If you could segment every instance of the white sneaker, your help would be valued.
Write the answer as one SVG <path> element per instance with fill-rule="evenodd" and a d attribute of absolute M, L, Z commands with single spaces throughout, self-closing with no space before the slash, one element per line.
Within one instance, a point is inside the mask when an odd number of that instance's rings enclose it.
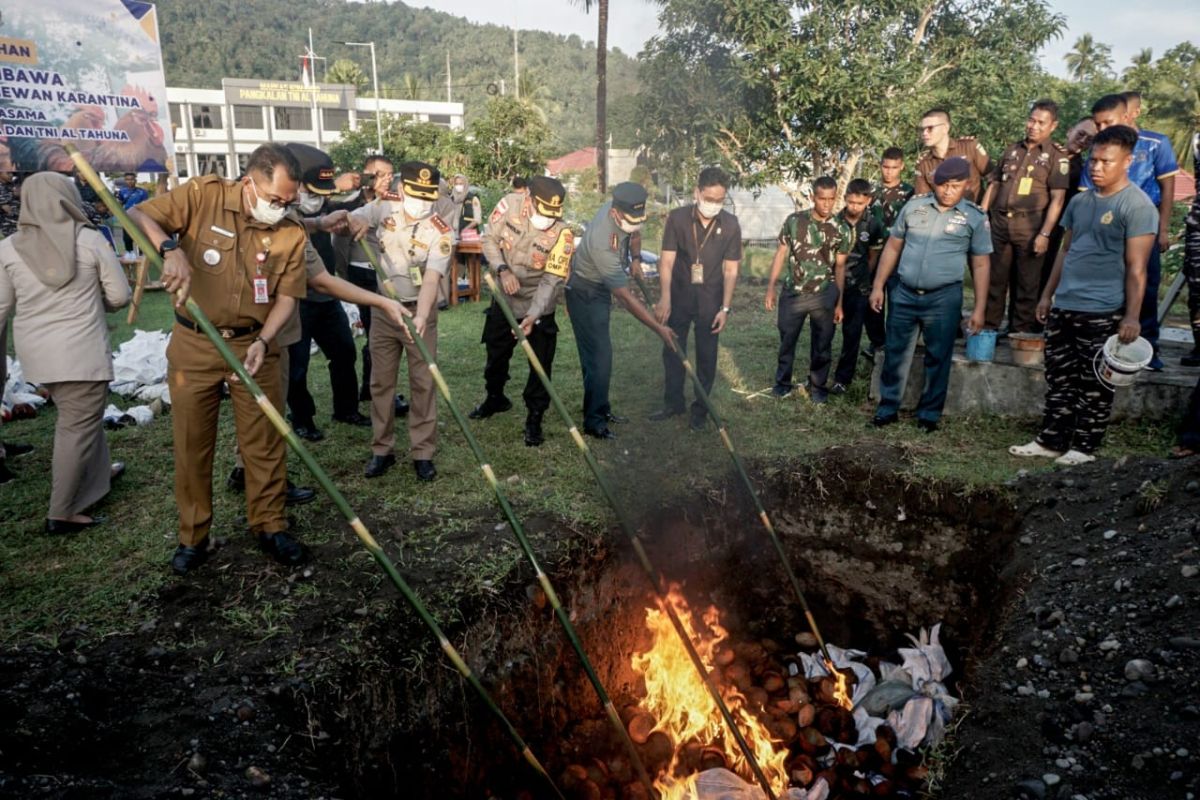
<path fill-rule="evenodd" d="M 1016 445 L 1008 447 L 1008 452 L 1013 455 L 1023 457 L 1035 457 L 1058 458 L 1064 454 L 1060 451 L 1056 451 L 1046 448 L 1035 440 L 1023 445 Z"/>
<path fill-rule="evenodd" d="M 1096 456 L 1072 449 L 1055 459 L 1055 463 L 1066 466 L 1070 466 L 1079 465 L 1095 461 Z"/>

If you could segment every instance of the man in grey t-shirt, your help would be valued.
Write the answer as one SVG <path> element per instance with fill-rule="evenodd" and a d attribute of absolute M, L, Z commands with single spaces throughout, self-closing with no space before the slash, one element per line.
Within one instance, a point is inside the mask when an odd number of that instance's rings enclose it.
<path fill-rule="evenodd" d="M 1146 194 L 1130 182 L 1127 173 L 1138 138 L 1136 130 L 1118 125 L 1097 133 L 1087 166 L 1095 191 L 1081 193 L 1071 200 L 1061 222 L 1065 232 L 1062 248 L 1035 312 L 1039 321 L 1046 323 L 1045 371 L 1047 391 L 1042 429 L 1033 442 L 1008 448 L 1013 455 L 1053 457 L 1059 464 L 1072 465 L 1093 461 L 1108 426 L 1114 388 L 1095 375 L 1094 361 L 1099 350 L 1115 332 L 1123 343 L 1133 342 L 1140 335 L 1139 313 L 1146 286 L 1146 266 L 1158 227 L 1158 211 Z"/>

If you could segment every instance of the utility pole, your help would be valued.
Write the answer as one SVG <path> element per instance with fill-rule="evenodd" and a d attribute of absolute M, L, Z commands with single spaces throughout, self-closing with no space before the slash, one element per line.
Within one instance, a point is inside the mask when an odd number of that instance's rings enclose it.
<path fill-rule="evenodd" d="M 514 0 L 514 16 L 513 39 L 514 67 L 514 97 L 519 100 L 520 99 L 519 70 L 518 30 L 516 22 L 517 16 L 517 2 Z"/>
<path fill-rule="evenodd" d="M 321 120 L 317 100 L 317 95 L 319 88 L 315 78 L 315 63 L 316 57 L 313 48 L 313 38 L 311 26 L 308 31 L 309 33 L 309 41 L 308 50 L 310 67 L 309 71 L 310 77 L 311 105 L 318 149 L 323 149 Z"/>
<path fill-rule="evenodd" d="M 377 153 L 382 156 L 383 152 L 381 110 L 381 106 L 377 73 L 375 43 L 373 40 L 369 42 L 341 42 L 347 46 L 369 47 L 370 51 L 372 70 L 373 89 L 375 102 L 377 134 Z"/>
<path fill-rule="evenodd" d="M 447 103 L 452 102 L 452 94 L 451 89 L 452 85 L 451 76 L 451 65 L 449 52 L 447 50 L 446 57 L 446 97 Z"/>

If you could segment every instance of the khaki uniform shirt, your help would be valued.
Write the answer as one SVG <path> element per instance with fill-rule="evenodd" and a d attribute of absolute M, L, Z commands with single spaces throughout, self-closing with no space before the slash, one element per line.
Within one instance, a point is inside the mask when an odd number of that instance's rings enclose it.
<path fill-rule="evenodd" d="M 137 207 L 170 234 L 179 234 L 180 249 L 187 255 L 191 269 L 190 294 L 216 327 L 247 327 L 264 323 L 279 294 L 301 299 L 305 296 L 304 250 L 308 240 L 304 226 L 287 216 L 274 228 L 261 224 L 243 212 L 241 184 L 212 175 L 192 179 L 176 189 L 142 203 Z M 254 303 L 253 280 L 260 274 L 267 279 L 270 303 Z M 259 265 L 256 256 L 265 252 L 266 260 Z M 176 312 L 187 316 L 186 308 Z"/>
<path fill-rule="evenodd" d="M 1064 190 L 1068 189 L 1070 168 L 1069 157 L 1064 147 L 1048 140 L 1031 147 L 1022 140 L 1009 146 L 989 176 L 989 181 L 996 184 L 990 210 L 998 214 L 1044 212 L 1050 204 L 1050 192 L 1054 190 Z"/>
<path fill-rule="evenodd" d="M 957 156 L 966 159 L 970 166 L 970 175 L 964 197 L 973 202 L 979 202 L 981 198 L 981 179 L 991 171 L 991 161 L 984 147 L 973 137 L 962 137 L 951 140 L 945 158 L 940 158 L 930 149 L 923 150 L 916 167 L 915 190 L 916 194 L 927 194 L 932 192 L 934 184 L 934 174 L 938 166 L 946 159 Z"/>
<path fill-rule="evenodd" d="M 352 211 L 354 217 L 367 223 L 375 232 L 381 247 L 381 264 L 397 292 L 398 300 L 408 303 L 416 302 L 426 271 L 432 271 L 441 277 L 448 273 L 453 245 L 450 227 L 436 214 L 415 222 L 407 221 L 401 202 L 382 200 Z"/>
<path fill-rule="evenodd" d="M 574 251 L 574 234 L 560 219 L 545 231 L 539 231 L 530 224 L 530 209 L 525 206 L 523 193 L 512 193 L 501 199 L 493 211 L 482 241 L 483 254 L 492 268 L 505 264 L 521 284 L 517 294 L 505 296 L 518 320 L 531 316 L 539 318 L 553 312 L 562 292 L 562 286 L 569 275 L 571 256 Z"/>

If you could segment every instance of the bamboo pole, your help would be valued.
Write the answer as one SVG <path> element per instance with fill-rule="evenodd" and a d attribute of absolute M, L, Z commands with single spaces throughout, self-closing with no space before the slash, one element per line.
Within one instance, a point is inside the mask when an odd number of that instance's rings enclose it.
<path fill-rule="evenodd" d="M 630 541 L 641 567 L 651 584 L 660 610 L 666 614 L 721 714 L 727 728 L 746 758 L 756 779 L 768 797 L 774 800 L 776 796 L 768 780 L 758 764 L 752 749 L 739 729 L 711 676 L 668 598 L 659 574 L 652 564 L 623 505 L 619 503 L 588 444 L 583 438 L 540 361 L 516 319 L 506 299 L 490 273 L 485 273 L 484 279 L 513 331 L 531 366 L 546 389 L 556 410 L 567 426 L 572 439 L 583 455 L 605 498 L 616 514 L 621 528 Z"/>
<path fill-rule="evenodd" d="M 639 753 L 583 647 L 575 629 L 557 594 L 536 555 L 523 527 L 499 483 L 490 464 L 464 416 L 453 399 L 449 388 L 436 362 L 410 318 L 405 318 L 405 323 L 441 394 L 463 434 L 485 478 L 506 518 L 523 553 L 535 572 L 536 577 L 599 699 L 610 722 L 616 731 L 629 755 L 641 781 L 653 798 L 655 791 Z M 372 247 L 367 241 L 360 241 L 363 250 L 376 272 L 380 283 L 386 294 L 394 299 L 399 299 L 395 289 Z"/>
<path fill-rule="evenodd" d="M 139 261 L 136 272 L 136 278 L 130 308 L 127 315 L 127 324 L 132 325 L 135 321 L 137 317 L 143 297 L 148 270 L 149 260 L 149 256 L 142 256 Z"/>
<path fill-rule="evenodd" d="M 467 680 L 497 719 L 524 759 L 550 786 L 558 798 L 564 797 L 540 762 L 453 645 L 420 599 L 398 572 L 394 565 L 346 499 L 243 366 L 197 303 L 189 296 L 185 305 L 193 320 L 208 337 L 239 379 L 253 395 L 260 408 L 289 445 L 294 450 L 346 519 L 356 535 L 438 641 L 443 652 L 463 677 Z M 154 259 L 161 271 L 161 258 L 146 236 L 133 222 L 84 157 L 74 146 L 67 143 L 66 148 L 82 175 L 131 234 L 148 259 Z"/>
<path fill-rule="evenodd" d="M 813 614 L 772 522 L 751 480 L 739 454 L 734 445 L 726 423 L 718 413 L 709 395 L 705 390 L 694 368 L 680 346 L 677 338 L 672 331 L 670 348 L 691 378 L 696 396 L 701 399 L 708 413 L 714 421 L 723 444 L 731 459 L 756 508 L 759 520 L 768 534 L 806 618 L 810 629 L 817 641 L 826 667 L 834 677 L 838 674 Z M 647 287 L 643 279 L 635 274 L 634 278 L 646 302 L 647 307 L 653 309 L 653 304 Z"/>

